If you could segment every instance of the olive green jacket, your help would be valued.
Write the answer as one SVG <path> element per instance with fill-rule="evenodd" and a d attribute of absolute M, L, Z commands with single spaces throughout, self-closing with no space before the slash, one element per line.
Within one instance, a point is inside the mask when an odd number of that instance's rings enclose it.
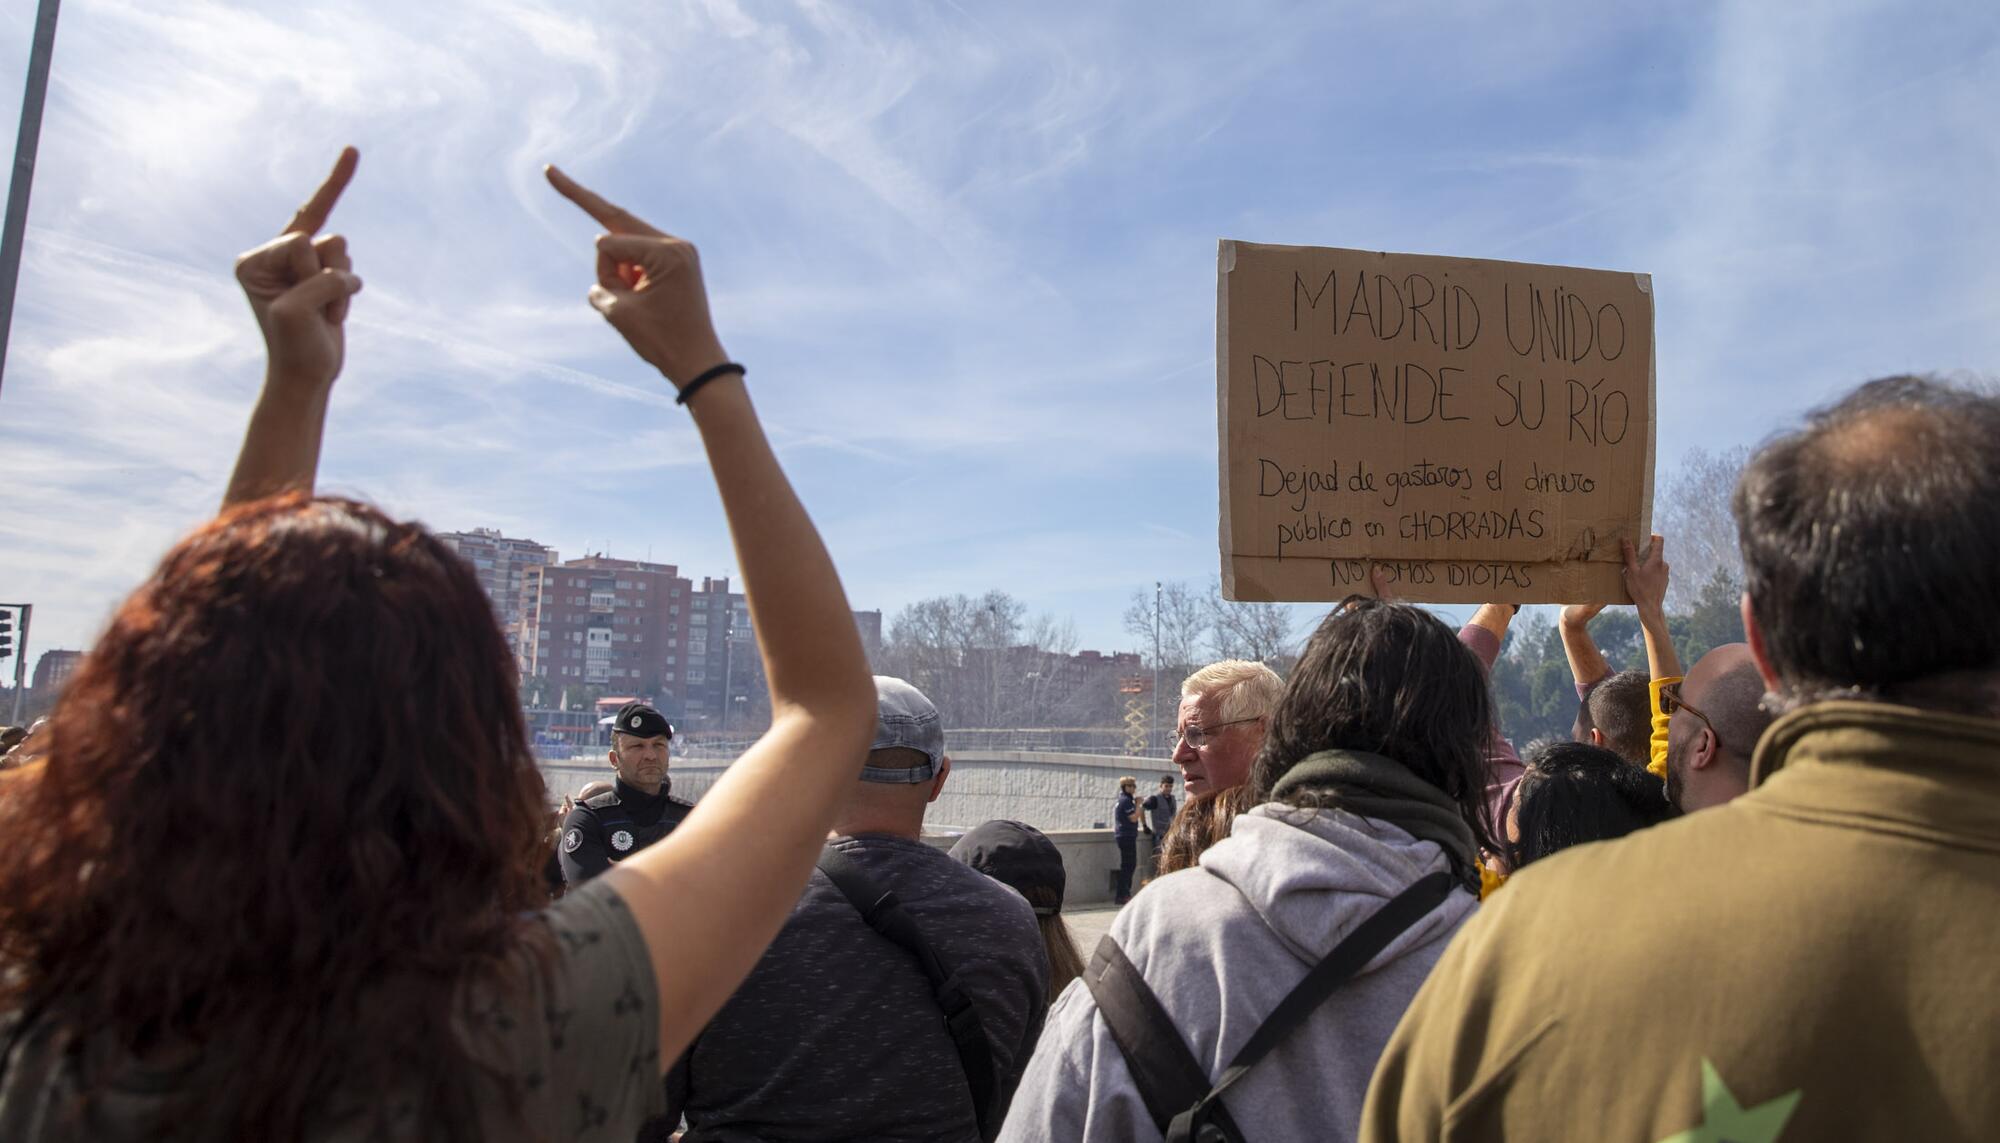
<path fill-rule="evenodd" d="M 1833 1139 L 2000 1140 L 2000 723 L 1872 703 L 1833 701 L 1780 718 L 1759 743 L 1747 796 L 1616 841 L 1583 846 L 1525 868 L 1455 938 L 1395 1032 L 1369 1088 L 1362 1140 L 1800 1141 Z"/>

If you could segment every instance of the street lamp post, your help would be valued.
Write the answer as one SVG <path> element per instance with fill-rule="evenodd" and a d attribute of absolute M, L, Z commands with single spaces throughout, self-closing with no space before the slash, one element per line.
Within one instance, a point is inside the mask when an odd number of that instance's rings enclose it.
<path fill-rule="evenodd" d="M 1161 609 L 1163 594 L 1161 581 L 1156 581 L 1156 594 L 1154 620 L 1153 716 L 1152 720 L 1153 730 L 1157 742 L 1158 731 L 1162 728 L 1159 715 L 1161 638 L 1160 640 Z"/>
<path fill-rule="evenodd" d="M 4 370 L 32 184 L 60 0 L 41 0 L 32 36 L 30 56 L 4 222 L 0 222 L 0 372 Z"/>

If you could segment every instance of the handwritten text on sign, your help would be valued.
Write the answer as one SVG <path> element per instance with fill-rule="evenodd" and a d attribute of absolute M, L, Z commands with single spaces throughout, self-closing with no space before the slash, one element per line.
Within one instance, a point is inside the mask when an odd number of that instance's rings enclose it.
<path fill-rule="evenodd" d="M 1618 540 L 1643 540 L 1650 528 L 1653 451 L 1653 307 L 1645 275 L 1499 262 L 1223 241 L 1219 287 L 1218 363 L 1224 593 L 1235 599 L 1328 600 L 1368 589 L 1368 564 L 1384 565 L 1402 598 L 1432 602 L 1622 600 Z"/>

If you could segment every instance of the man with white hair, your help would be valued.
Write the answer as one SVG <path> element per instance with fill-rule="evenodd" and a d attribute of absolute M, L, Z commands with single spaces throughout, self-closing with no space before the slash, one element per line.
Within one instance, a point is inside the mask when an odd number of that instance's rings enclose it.
<path fill-rule="evenodd" d="M 1172 759 L 1181 770 L 1184 788 L 1191 801 L 1206 800 L 1245 781 L 1263 742 L 1269 719 L 1284 689 L 1280 676 L 1262 663 L 1240 660 L 1222 660 L 1195 671 L 1183 682 Z"/>

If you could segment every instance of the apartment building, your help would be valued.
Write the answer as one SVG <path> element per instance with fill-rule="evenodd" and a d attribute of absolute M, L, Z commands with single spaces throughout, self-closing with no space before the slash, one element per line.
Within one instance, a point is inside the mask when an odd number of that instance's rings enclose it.
<path fill-rule="evenodd" d="M 522 639 L 525 618 L 523 603 L 529 571 L 535 567 L 559 563 L 558 551 L 531 540 L 510 538 L 491 528 L 475 528 L 468 532 L 437 533 L 437 537 L 472 565 L 481 587 L 485 590 L 517 661 L 525 663 L 526 657 Z"/>
<path fill-rule="evenodd" d="M 729 578 L 702 577 L 701 585 L 691 592 L 689 607 L 690 624 L 685 649 L 683 676 L 684 714 L 688 728 L 709 731 L 760 729 L 768 719 L 768 693 L 745 595 L 731 591 Z M 878 659 L 882 637 L 882 612 L 876 610 L 853 612 L 869 661 Z"/>
<path fill-rule="evenodd" d="M 679 722 L 686 714 L 692 585 L 673 565 L 593 556 L 531 568 L 524 575 L 521 661 L 524 679 L 545 681 L 553 687 L 597 687 L 651 699 L 669 718 Z"/>

